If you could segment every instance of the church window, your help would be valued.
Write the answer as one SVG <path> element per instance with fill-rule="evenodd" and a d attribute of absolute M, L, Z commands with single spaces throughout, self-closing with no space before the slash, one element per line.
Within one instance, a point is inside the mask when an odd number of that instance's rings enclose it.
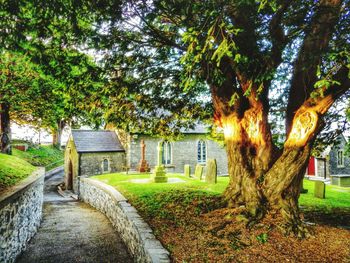
<path fill-rule="evenodd" d="M 339 167 L 343 167 L 344 165 L 344 155 L 343 150 L 338 150 L 337 155 L 337 166 Z"/>
<path fill-rule="evenodd" d="M 163 144 L 162 161 L 162 162 L 164 165 L 168 165 L 171 164 L 171 157 L 172 151 L 170 142 L 166 141 L 164 141 Z"/>
<path fill-rule="evenodd" d="M 197 157 L 198 163 L 206 163 L 206 142 L 203 140 L 199 140 L 197 146 Z"/>
<path fill-rule="evenodd" d="M 103 170 L 104 172 L 108 172 L 109 170 L 109 163 L 108 159 L 104 159 L 103 162 Z"/>

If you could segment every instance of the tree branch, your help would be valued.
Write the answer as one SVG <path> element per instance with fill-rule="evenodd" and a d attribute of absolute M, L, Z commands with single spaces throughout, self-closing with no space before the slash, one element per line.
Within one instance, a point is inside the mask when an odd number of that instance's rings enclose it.
<path fill-rule="evenodd" d="M 277 67 L 282 61 L 282 52 L 287 43 L 287 36 L 284 34 L 281 22 L 284 14 L 292 3 L 292 1 L 285 0 L 281 6 L 277 11 L 273 17 L 270 22 L 269 28 L 269 32 L 271 37 L 272 44 L 270 61 L 268 62 L 268 66 L 272 69 Z"/>
<path fill-rule="evenodd" d="M 318 6 L 309 27 L 308 28 L 297 59 L 295 62 L 295 66 L 290 88 L 286 116 L 286 134 L 289 134 L 294 117 L 297 111 L 310 96 L 311 93 L 314 89 L 314 85 L 317 80 L 317 68 L 321 61 L 321 58 L 328 46 L 330 40 L 334 31 L 334 28 L 339 18 L 341 4 L 341 0 L 322 0 Z"/>
<path fill-rule="evenodd" d="M 333 80 L 341 84 L 335 84 L 327 88 L 325 87 L 321 88 L 324 90 L 324 96 L 315 99 L 311 98 L 310 98 L 304 103 L 309 107 L 313 107 L 318 114 L 324 115 L 336 100 L 343 95 L 346 91 L 350 89 L 349 69 L 344 65 L 337 71 L 338 72 L 334 75 Z"/>

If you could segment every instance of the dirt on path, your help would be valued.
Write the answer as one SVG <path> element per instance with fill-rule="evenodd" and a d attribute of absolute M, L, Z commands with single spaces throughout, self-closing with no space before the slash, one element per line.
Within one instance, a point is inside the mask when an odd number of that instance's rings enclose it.
<path fill-rule="evenodd" d="M 63 181 L 63 172 L 55 175 L 45 182 L 44 197 L 43 218 L 42 223 L 37 233 L 29 243 L 26 250 L 20 256 L 16 262 L 20 263 L 55 262 L 123 262 L 127 263 L 133 261 L 120 237 L 113 228 L 110 222 L 104 215 L 87 204 L 75 200 L 71 198 L 63 197 L 56 192 L 57 185 Z"/>

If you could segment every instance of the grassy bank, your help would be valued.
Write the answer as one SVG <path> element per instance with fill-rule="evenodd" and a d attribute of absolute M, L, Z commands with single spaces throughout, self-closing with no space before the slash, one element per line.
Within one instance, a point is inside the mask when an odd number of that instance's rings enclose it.
<path fill-rule="evenodd" d="M 36 148 L 37 147 L 31 147 L 25 152 L 18 150 L 13 148 L 13 155 L 26 161 L 35 166 L 42 166 L 46 167 L 46 170 L 49 170 L 59 166 L 63 164 L 64 152 L 50 145 L 43 145 Z"/>
<path fill-rule="evenodd" d="M 4 154 L 0 154 L 0 191 L 7 187 L 15 184 L 15 183 L 31 174 L 34 170 L 35 172 L 35 167 L 26 161 L 15 156 L 6 155 Z"/>

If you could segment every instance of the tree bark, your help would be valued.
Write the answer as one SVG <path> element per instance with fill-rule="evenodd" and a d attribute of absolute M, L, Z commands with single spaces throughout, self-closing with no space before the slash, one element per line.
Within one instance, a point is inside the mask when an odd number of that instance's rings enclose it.
<path fill-rule="evenodd" d="M 300 184 L 303 179 L 310 155 L 314 139 L 310 139 L 306 145 L 295 147 L 286 147 L 281 154 L 277 149 L 268 147 L 271 152 L 268 155 L 266 146 L 252 143 L 252 138 L 240 136 L 240 140 L 236 140 L 229 137 L 226 140 L 226 148 L 227 152 L 230 181 L 224 195 L 230 207 L 244 206 L 246 215 L 249 223 L 254 223 L 261 219 L 268 213 L 278 216 L 282 216 L 285 222 L 285 229 L 287 233 L 294 233 L 302 237 L 306 235 L 307 231 L 302 225 L 299 215 L 298 200 L 300 193 Z"/>
<path fill-rule="evenodd" d="M 267 213 L 282 217 L 285 223 L 284 230 L 288 233 L 293 233 L 301 237 L 308 235 L 307 229 L 303 225 L 299 215 L 298 201 L 300 193 L 300 188 L 310 156 L 314 140 L 323 127 L 323 116 L 334 102 L 337 97 L 348 88 L 349 81 L 343 81 L 341 85 L 331 87 L 325 97 L 310 98 L 299 108 L 294 117 L 289 135 L 284 145 L 283 151 L 279 152 L 273 145 L 266 115 L 258 103 L 250 102 L 251 108 L 245 112 L 242 118 L 235 117 L 223 118 L 223 124 L 228 160 L 230 181 L 225 193 L 230 207 L 244 206 L 249 222 L 254 222 L 264 217 Z M 335 79 L 341 80 L 341 76 L 347 76 L 348 70 L 341 69 Z"/>
<path fill-rule="evenodd" d="M 10 117 L 9 113 L 10 107 L 7 103 L 1 103 L 0 114 L 0 143 L 1 153 L 10 154 L 11 154 L 10 127 Z"/>
<path fill-rule="evenodd" d="M 59 148 L 61 147 L 61 143 L 62 133 L 64 128 L 66 124 L 65 121 L 61 120 L 57 122 L 57 126 L 53 129 L 52 130 L 52 136 L 53 140 L 52 142 L 54 147 Z"/>
<path fill-rule="evenodd" d="M 215 112 L 219 117 L 224 131 L 228 162 L 230 181 L 224 195 L 230 207 L 244 206 L 246 216 L 250 224 L 257 222 L 267 214 L 271 214 L 282 217 L 285 222 L 285 229 L 287 233 L 294 233 L 303 238 L 307 233 L 299 216 L 298 200 L 300 193 L 300 186 L 305 173 L 314 140 L 322 127 L 321 117 L 334 102 L 334 97 L 330 95 L 315 101 L 311 100 L 306 102 L 295 115 L 289 136 L 285 143 L 283 151 L 279 150 L 273 143 L 270 128 L 268 124 L 268 106 L 265 105 L 254 96 L 248 98 L 244 113 L 234 113 L 235 108 L 228 114 L 229 110 L 225 104 L 227 100 L 223 100 L 222 96 L 214 91 L 219 89 L 212 89 L 213 93 Z M 246 86 L 250 86 L 253 94 L 259 85 L 246 80 L 241 85 L 243 91 Z"/>

